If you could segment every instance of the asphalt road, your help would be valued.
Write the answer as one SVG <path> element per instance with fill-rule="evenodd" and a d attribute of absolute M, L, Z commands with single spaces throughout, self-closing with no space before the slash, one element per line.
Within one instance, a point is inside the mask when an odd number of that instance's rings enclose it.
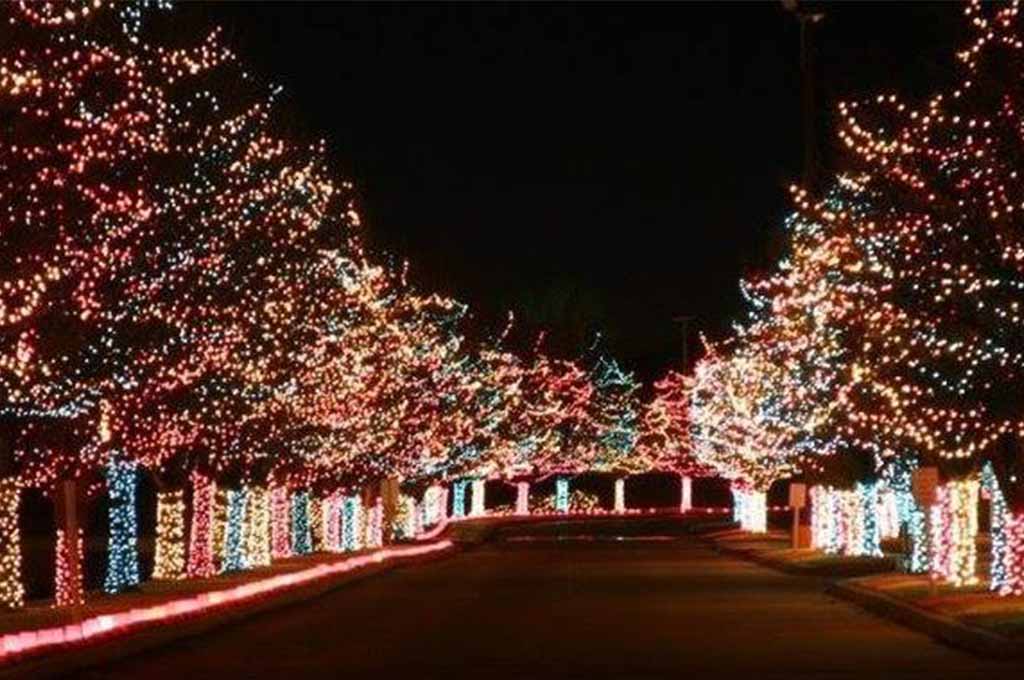
<path fill-rule="evenodd" d="M 83 673 L 80 678 L 168 679 L 227 678 L 397 678 L 420 679 L 577 678 L 928 678 L 934 680 L 1020 675 L 1020 669 L 1005 663 L 979 660 L 824 595 L 812 580 L 783 574 L 714 553 L 693 539 L 590 541 L 545 538 L 488 543 L 449 559 L 387 573 L 349 585 L 319 600 L 279 610 L 210 634 Z"/>

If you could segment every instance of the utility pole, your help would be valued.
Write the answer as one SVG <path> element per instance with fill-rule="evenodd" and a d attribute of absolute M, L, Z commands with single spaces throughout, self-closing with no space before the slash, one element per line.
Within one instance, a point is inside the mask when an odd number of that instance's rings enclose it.
<path fill-rule="evenodd" d="M 815 85 L 814 52 L 810 34 L 814 25 L 819 23 L 825 16 L 824 12 L 809 9 L 806 2 L 798 0 L 782 0 L 783 7 L 796 17 L 800 26 L 800 59 L 804 154 L 803 180 L 804 188 L 813 191 L 816 187 L 818 176 L 818 161 L 815 119 Z"/>

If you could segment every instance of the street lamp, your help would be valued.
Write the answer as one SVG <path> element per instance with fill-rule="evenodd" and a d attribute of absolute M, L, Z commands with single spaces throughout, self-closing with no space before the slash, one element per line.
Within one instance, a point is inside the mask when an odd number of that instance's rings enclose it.
<path fill-rule="evenodd" d="M 817 177 L 817 148 L 815 129 L 814 63 L 809 34 L 810 27 L 820 22 L 825 16 L 824 12 L 810 9 L 808 3 L 797 0 L 781 0 L 784 9 L 792 13 L 800 23 L 800 58 L 804 148 L 804 166 L 803 180 L 805 189 L 814 190 Z"/>

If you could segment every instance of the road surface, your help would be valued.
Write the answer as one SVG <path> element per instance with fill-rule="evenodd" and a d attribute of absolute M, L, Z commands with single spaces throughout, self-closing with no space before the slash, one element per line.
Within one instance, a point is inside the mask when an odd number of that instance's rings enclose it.
<path fill-rule="evenodd" d="M 1020 669 L 1004 662 L 982 661 L 824 595 L 814 580 L 786 575 L 715 553 L 693 538 L 613 541 L 516 537 L 486 544 L 444 560 L 394 571 L 354 583 L 312 602 L 277 610 L 216 632 L 82 673 L 79 677 L 141 680 L 268 677 L 301 680 L 316 678 L 498 679 L 503 678 L 757 678 L 928 678 L 934 680 L 1020 674 Z"/>

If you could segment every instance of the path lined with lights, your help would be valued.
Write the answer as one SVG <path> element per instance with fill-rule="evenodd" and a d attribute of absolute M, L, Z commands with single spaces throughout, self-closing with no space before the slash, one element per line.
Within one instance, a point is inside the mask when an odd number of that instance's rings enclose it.
<path fill-rule="evenodd" d="M 694 539 L 625 541 L 566 542 L 509 540 L 487 544 L 449 559 L 389 573 L 354 584 L 305 605 L 257 617 L 192 642 L 128 659 L 77 677 L 132 678 L 235 677 L 434 677 L 543 678 L 679 677 L 682 672 L 697 677 L 922 677 L 969 678 L 987 670 L 1010 673 L 1014 667 L 979 660 L 824 596 L 814 581 L 785 575 L 715 553 Z M 593 535 L 623 530 L 608 522 L 588 526 Z M 508 529 L 507 539 L 535 534 L 533 528 Z"/>

